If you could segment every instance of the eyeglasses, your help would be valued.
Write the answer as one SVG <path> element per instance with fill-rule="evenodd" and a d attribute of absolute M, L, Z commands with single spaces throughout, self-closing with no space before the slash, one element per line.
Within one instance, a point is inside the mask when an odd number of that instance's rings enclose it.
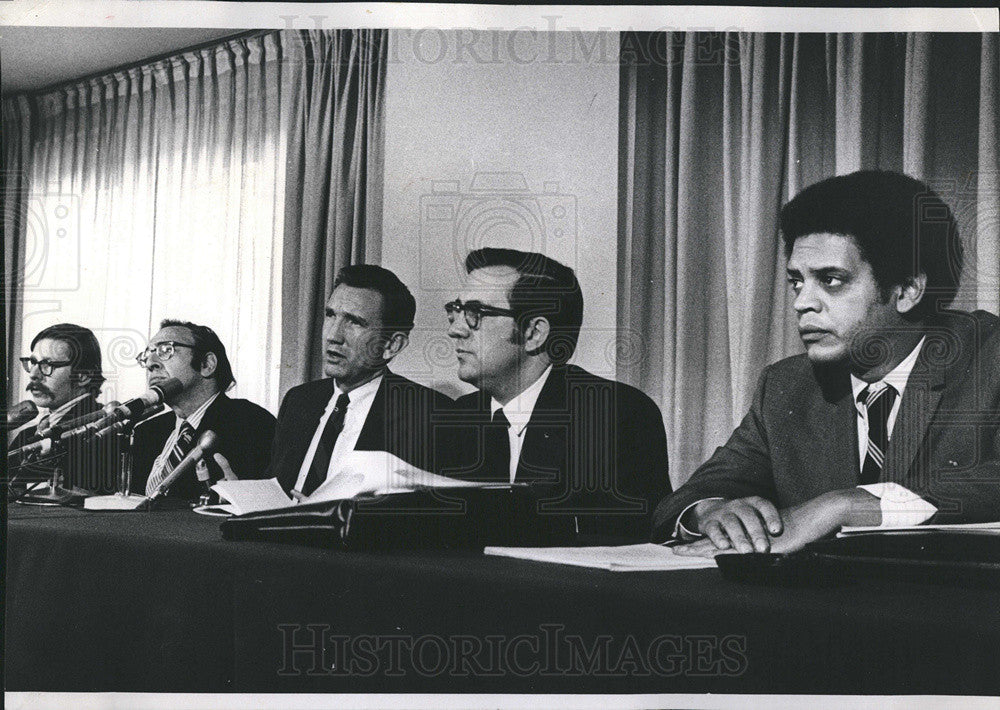
<path fill-rule="evenodd" d="M 165 362 L 172 358 L 175 353 L 175 348 L 182 347 L 193 349 L 195 346 L 189 344 L 173 341 L 162 341 L 148 347 L 136 357 L 136 361 L 143 367 L 147 365 L 150 355 L 154 353 L 161 362 Z"/>
<path fill-rule="evenodd" d="M 464 314 L 466 324 L 472 330 L 478 330 L 482 317 L 491 316 L 504 316 L 515 317 L 515 311 L 490 306 L 477 301 L 472 301 L 465 303 L 458 299 L 447 303 L 444 307 L 450 324 L 455 322 L 456 314 L 460 312 Z"/>
<path fill-rule="evenodd" d="M 55 369 L 73 364 L 70 360 L 65 361 L 37 360 L 30 356 L 19 358 L 25 372 L 30 373 L 33 367 L 37 366 L 43 376 L 50 376 Z"/>

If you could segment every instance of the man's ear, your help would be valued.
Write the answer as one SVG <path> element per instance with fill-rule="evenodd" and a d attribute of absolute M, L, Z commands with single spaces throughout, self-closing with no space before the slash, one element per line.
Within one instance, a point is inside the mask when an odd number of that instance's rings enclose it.
<path fill-rule="evenodd" d="M 91 383 L 93 378 L 91 374 L 72 372 L 71 379 L 75 387 L 84 388 Z"/>
<path fill-rule="evenodd" d="M 207 379 L 213 377 L 218 365 L 218 360 L 216 354 L 212 352 L 208 352 L 205 356 L 200 371 L 201 376 Z"/>
<path fill-rule="evenodd" d="M 551 329 L 551 325 L 547 318 L 540 315 L 529 320 L 524 332 L 524 343 L 526 351 L 530 354 L 535 354 L 542 351 L 549 337 Z"/>
<path fill-rule="evenodd" d="M 925 294 L 927 282 L 927 277 L 925 273 L 921 273 L 915 276 L 907 278 L 898 288 L 898 292 L 896 298 L 896 308 L 898 313 L 905 314 L 913 310 L 920 302 Z"/>
<path fill-rule="evenodd" d="M 383 359 L 387 362 L 391 360 L 407 347 L 408 343 L 408 334 L 402 331 L 394 331 L 389 336 L 385 343 L 382 355 Z"/>

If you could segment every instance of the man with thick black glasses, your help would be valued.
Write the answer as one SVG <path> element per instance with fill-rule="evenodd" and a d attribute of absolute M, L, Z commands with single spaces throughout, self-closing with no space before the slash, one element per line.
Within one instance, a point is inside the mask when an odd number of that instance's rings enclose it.
<path fill-rule="evenodd" d="M 264 478 L 270 460 L 275 418 L 263 408 L 247 400 L 230 398 L 225 393 L 236 381 L 224 346 L 212 328 L 184 321 L 163 320 L 159 331 L 151 338 L 147 347 L 136 359 L 147 371 L 147 383 L 152 386 L 171 378 L 177 378 L 183 384 L 179 393 L 166 399 L 169 410 L 136 426 L 133 439 L 133 471 L 132 490 L 141 494 L 151 495 L 195 446 L 203 432 L 211 430 L 217 435 L 217 454 L 206 461 L 208 477 L 212 483 L 232 471 L 240 478 Z M 197 502 L 206 492 L 206 484 L 194 469 L 183 475 L 170 486 L 167 495 L 177 501 Z"/>
<path fill-rule="evenodd" d="M 102 409 L 98 399 L 104 379 L 100 346 L 92 331 L 79 325 L 63 323 L 44 328 L 31 342 L 31 354 L 20 358 L 21 365 L 30 377 L 26 390 L 39 411 L 35 418 L 11 433 L 8 449 L 9 453 L 27 444 L 47 440 L 59 442 L 59 434 L 66 424 Z M 51 479 L 57 468 L 59 473 L 56 490 L 36 488 L 20 498 L 54 503 L 70 501 L 73 493 L 113 491 L 116 479 L 117 453 L 112 443 L 80 438 L 61 444 L 57 443 L 39 453 L 34 461 L 10 470 L 8 474 L 13 481 L 25 483 Z M 17 486 L 19 495 L 27 492 Z"/>
<path fill-rule="evenodd" d="M 596 376 L 568 362 L 575 350 L 583 319 L 583 295 L 573 270 L 545 255 L 485 247 L 472 252 L 466 257 L 467 285 L 459 298 L 444 305 L 458 361 L 458 377 L 479 389 L 457 400 L 451 420 L 437 428 L 442 474 L 491 482 L 528 483 L 543 493 L 537 511 L 542 515 L 558 516 L 576 534 L 642 539 L 648 536 L 651 513 L 659 497 L 670 491 L 665 431 L 659 409 L 651 399 L 634 388 Z"/>

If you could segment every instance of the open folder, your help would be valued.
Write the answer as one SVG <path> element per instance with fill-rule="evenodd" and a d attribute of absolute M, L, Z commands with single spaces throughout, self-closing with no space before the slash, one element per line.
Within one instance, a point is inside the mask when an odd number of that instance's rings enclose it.
<path fill-rule="evenodd" d="M 337 473 L 326 480 L 310 495 L 297 500 L 288 496 L 276 479 L 260 480 L 226 480 L 216 483 L 212 488 L 226 503 L 195 509 L 204 514 L 240 515 L 269 510 L 278 510 L 303 504 L 352 499 L 366 494 L 379 495 L 407 492 L 430 488 L 481 488 L 493 485 L 474 481 L 464 481 L 437 475 L 418 468 L 387 452 L 381 451 L 354 451 L 347 454 Z"/>

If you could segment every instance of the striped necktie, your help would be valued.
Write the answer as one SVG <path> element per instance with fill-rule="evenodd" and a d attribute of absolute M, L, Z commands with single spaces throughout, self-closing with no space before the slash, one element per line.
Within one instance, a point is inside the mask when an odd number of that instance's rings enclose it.
<path fill-rule="evenodd" d="M 146 495 L 151 496 L 160 485 L 192 449 L 195 436 L 195 428 L 185 420 L 181 425 L 177 439 L 165 463 L 159 471 L 152 474 L 147 481 L 146 488 Z"/>
<path fill-rule="evenodd" d="M 877 389 L 871 384 L 861 392 L 858 399 L 864 403 L 867 411 L 868 433 L 866 454 L 861 473 L 860 484 L 867 484 L 879 482 L 884 466 L 889 437 L 888 426 L 888 419 L 897 395 L 896 389 L 886 383 L 883 387 Z"/>

